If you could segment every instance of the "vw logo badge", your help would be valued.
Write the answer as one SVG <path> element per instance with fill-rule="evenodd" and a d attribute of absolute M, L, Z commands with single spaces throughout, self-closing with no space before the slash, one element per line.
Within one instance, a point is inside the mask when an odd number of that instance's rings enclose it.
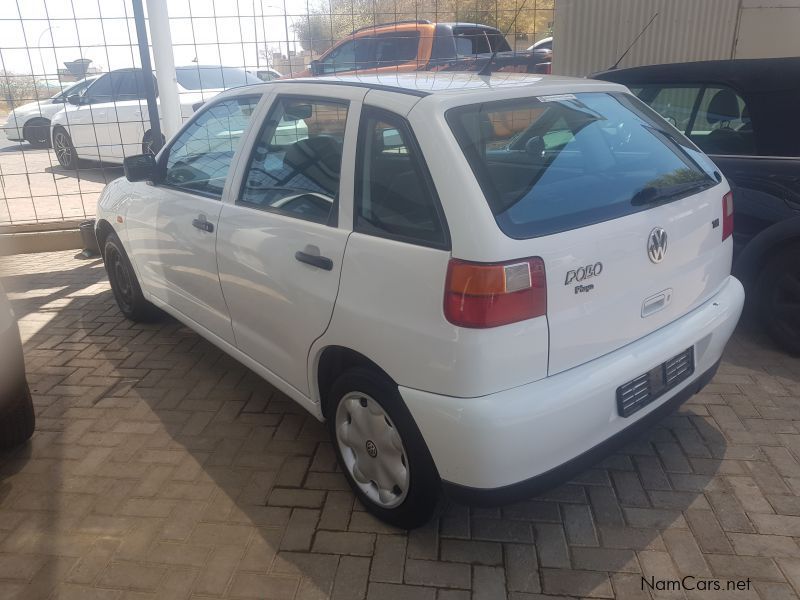
<path fill-rule="evenodd" d="M 666 253 L 667 247 L 667 234 L 665 230 L 659 227 L 655 227 L 648 236 L 647 249 L 648 256 L 652 263 L 660 263 L 663 259 Z"/>
<path fill-rule="evenodd" d="M 377 456 L 378 450 L 376 444 L 371 440 L 367 440 L 366 445 L 367 452 L 370 457 L 374 458 Z"/>

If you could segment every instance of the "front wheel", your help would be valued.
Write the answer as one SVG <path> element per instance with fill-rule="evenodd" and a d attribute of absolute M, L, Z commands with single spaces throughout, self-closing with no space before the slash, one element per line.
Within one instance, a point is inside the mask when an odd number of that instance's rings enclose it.
<path fill-rule="evenodd" d="M 756 293 L 758 304 L 758 315 L 765 329 L 777 344 L 784 350 L 793 354 L 800 354 L 800 243 L 794 242 L 769 259 L 764 266 L 757 282 Z"/>
<path fill-rule="evenodd" d="M 70 137 L 66 130 L 62 127 L 57 127 L 53 133 L 53 148 L 60 165 L 66 169 L 73 170 L 77 169 L 78 163 L 78 156 L 76 150 Z"/>
<path fill-rule="evenodd" d="M 103 253 L 106 270 L 115 299 L 122 313 L 130 320 L 136 322 L 145 322 L 154 320 L 159 314 L 158 309 L 145 299 L 133 268 L 126 254 L 118 237 L 112 233 L 106 240 Z"/>
<path fill-rule="evenodd" d="M 336 380 L 329 395 L 328 426 L 339 463 L 354 492 L 366 509 L 378 518 L 394 526 L 407 529 L 419 526 L 428 521 L 436 509 L 440 495 L 441 485 L 437 471 L 420 431 L 402 400 L 396 385 L 383 375 L 367 368 L 355 368 L 347 371 Z"/>

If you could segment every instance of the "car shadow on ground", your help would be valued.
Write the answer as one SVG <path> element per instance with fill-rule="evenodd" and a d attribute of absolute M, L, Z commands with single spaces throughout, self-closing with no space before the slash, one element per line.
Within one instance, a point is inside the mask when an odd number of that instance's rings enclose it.
<path fill-rule="evenodd" d="M 370 597 L 389 592 L 380 582 L 413 584 L 454 589 L 482 589 L 578 596 L 642 595 L 642 575 L 663 579 L 678 577 L 666 553 L 669 547 L 695 543 L 689 529 L 702 532 L 714 544 L 728 544 L 723 533 L 713 529 L 711 511 L 731 496 L 727 480 L 717 475 L 727 456 L 727 441 L 710 415 L 702 395 L 570 481 L 546 493 L 509 506 L 479 509 L 445 502 L 439 515 L 424 527 L 408 533 L 384 525 L 367 514 L 355 500 L 338 468 L 324 426 L 261 378 L 167 315 L 156 324 L 130 324 L 117 310 L 100 261 L 76 263 L 73 269 L 10 276 L 4 283 L 23 326 L 27 367 L 37 409 L 37 431 L 30 445 L 0 455 L 0 511 L 22 510 L 32 501 L 36 510 L 13 527 L 0 519 L 5 532 L 0 551 L 50 556 L 34 585 L 51 588 L 89 566 L 95 535 L 112 539 L 108 566 L 91 581 L 103 587 L 116 587 L 111 567 L 133 561 L 161 570 L 166 546 L 180 553 L 194 593 L 220 595 L 249 589 L 258 597 L 280 592 L 302 598 L 327 597 L 337 585 L 359 586 L 364 569 L 371 571 Z M 708 576 L 703 560 L 678 567 Z M 738 517 L 729 502 L 730 519 Z"/>
<path fill-rule="evenodd" d="M 64 177 L 106 184 L 124 175 L 122 166 L 114 164 L 106 164 L 99 162 L 84 160 L 80 161 L 78 168 L 74 170 L 62 168 L 55 159 L 53 165 L 45 168 L 44 171 L 58 177 Z"/>

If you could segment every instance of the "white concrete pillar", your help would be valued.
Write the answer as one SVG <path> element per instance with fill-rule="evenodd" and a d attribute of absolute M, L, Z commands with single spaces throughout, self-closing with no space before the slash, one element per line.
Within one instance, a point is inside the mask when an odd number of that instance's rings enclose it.
<path fill-rule="evenodd" d="M 177 133 L 182 125 L 182 118 L 176 76 L 169 21 L 166 0 L 146 0 L 147 8 L 147 15 L 158 90 L 159 108 L 162 130 L 167 140 Z"/>

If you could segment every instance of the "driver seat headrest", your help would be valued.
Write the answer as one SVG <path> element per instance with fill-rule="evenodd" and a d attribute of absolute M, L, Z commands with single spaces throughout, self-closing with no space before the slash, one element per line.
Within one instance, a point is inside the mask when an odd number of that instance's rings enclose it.
<path fill-rule="evenodd" d="M 721 89 L 715 93 L 709 104 L 707 112 L 707 120 L 710 124 L 723 123 L 739 119 L 741 115 L 740 110 L 738 97 L 734 91 L 729 89 Z"/>

